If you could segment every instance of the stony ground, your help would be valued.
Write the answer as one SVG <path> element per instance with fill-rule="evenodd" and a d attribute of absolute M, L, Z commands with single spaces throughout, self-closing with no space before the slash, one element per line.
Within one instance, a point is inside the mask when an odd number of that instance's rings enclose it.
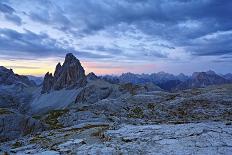
<path fill-rule="evenodd" d="M 204 155 L 206 154 L 215 155 L 219 154 L 230 155 L 232 151 L 232 125 L 229 123 L 217 122 L 193 123 L 173 125 L 169 124 L 155 125 L 130 125 L 122 124 L 119 128 L 114 130 L 110 129 L 110 124 L 98 122 L 99 123 L 86 123 L 66 128 L 44 132 L 33 137 L 28 137 L 9 142 L 1 146 L 10 150 L 10 154 L 81 154 L 85 155 L 90 154 L 105 155 L 112 154 L 118 155 L 127 154 L 131 155 L 138 154 L 181 154 L 185 155 L 200 154 Z"/>
<path fill-rule="evenodd" d="M 33 118 L 48 125 L 45 131 L 34 134 L 26 135 L 12 141 L 5 142 L 0 144 L 0 154 L 6 152 L 10 154 L 94 154 L 104 155 L 141 154 L 181 154 L 185 155 L 200 154 L 215 154 L 230 155 L 232 151 L 232 85 L 211 86 L 206 88 L 202 88 L 182 91 L 171 93 L 160 91 L 154 91 L 148 92 L 139 90 L 139 93 L 136 92 L 138 88 L 130 87 L 126 86 L 123 90 L 118 92 L 118 88 L 111 89 L 109 85 L 105 86 L 101 84 L 100 88 L 97 84 L 93 87 L 85 89 L 80 97 L 80 102 L 73 103 L 65 109 L 53 110 L 41 115 L 34 115 Z M 12 115 L 2 112 L 2 117 L 5 118 Z M 129 89 L 130 93 L 123 93 L 124 89 Z M 97 94 L 92 94 L 92 89 L 97 90 Z M 121 94 L 118 98 L 116 94 Z"/>

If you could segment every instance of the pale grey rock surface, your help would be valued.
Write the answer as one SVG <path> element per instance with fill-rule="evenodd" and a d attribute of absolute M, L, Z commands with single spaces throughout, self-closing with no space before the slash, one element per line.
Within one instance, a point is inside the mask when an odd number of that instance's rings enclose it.
<path fill-rule="evenodd" d="M 130 125 L 122 124 L 119 129 L 113 130 L 109 128 L 109 125 L 100 123 L 93 124 L 89 123 L 62 129 L 59 130 L 47 131 L 40 134 L 35 137 L 29 137 L 22 139 L 18 139 L 17 142 L 23 144 L 17 148 L 11 148 L 11 145 L 15 143 L 15 141 L 2 144 L 1 147 L 8 148 L 8 151 L 12 153 L 25 154 L 41 154 L 45 153 L 62 154 L 82 154 L 86 155 L 105 154 L 105 155 L 112 154 L 118 155 L 123 154 L 133 155 L 142 154 L 150 154 L 148 155 L 158 154 L 162 155 L 169 154 L 176 154 L 180 155 L 193 154 L 206 155 L 204 154 L 221 155 L 230 155 L 232 150 L 232 126 L 221 122 L 208 122 L 204 123 L 192 123 L 175 125 L 171 124 L 153 125 Z"/>
<path fill-rule="evenodd" d="M 38 89 L 38 91 L 34 93 L 34 98 L 30 105 L 31 109 L 30 108 L 30 113 L 35 114 L 40 114 L 45 113 L 52 110 L 61 109 L 67 108 L 70 104 L 74 103 L 77 95 L 79 94 L 80 90 L 78 89 L 72 89 L 68 90 L 64 89 L 57 91 L 53 91 L 49 93 L 41 94 L 40 91 L 42 89 Z"/>

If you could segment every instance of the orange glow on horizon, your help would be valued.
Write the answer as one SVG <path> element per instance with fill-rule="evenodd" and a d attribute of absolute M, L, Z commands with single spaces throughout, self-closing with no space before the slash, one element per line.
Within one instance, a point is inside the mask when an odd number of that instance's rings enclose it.
<path fill-rule="evenodd" d="M 55 68 L 57 63 L 62 61 L 64 60 L 50 59 L 45 59 L 41 60 L 16 60 L 12 61 L 6 60 L 0 60 L 1 64 L 0 65 L 9 68 L 13 69 L 14 72 L 20 75 L 26 75 L 43 76 L 48 72 L 54 73 Z M 118 75 L 122 73 L 129 72 L 138 73 L 142 73 L 146 72 L 147 68 L 148 69 L 156 68 L 154 64 L 135 64 L 137 65 L 131 64 L 126 64 L 122 66 L 113 64 L 108 62 L 101 62 L 85 61 L 81 61 L 81 63 L 85 70 L 87 74 L 91 72 L 93 72 L 98 75 L 104 75 L 109 74 Z"/>

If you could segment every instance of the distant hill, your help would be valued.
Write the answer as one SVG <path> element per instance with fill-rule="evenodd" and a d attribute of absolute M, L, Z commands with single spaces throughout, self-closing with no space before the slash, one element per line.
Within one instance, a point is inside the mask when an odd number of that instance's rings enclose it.
<path fill-rule="evenodd" d="M 26 76 L 30 79 L 28 80 L 30 80 L 34 81 L 36 84 L 37 85 L 41 85 L 43 82 L 43 77 L 40 77 L 29 75 Z"/>
<path fill-rule="evenodd" d="M 35 83 L 33 81 L 29 80 L 30 79 L 26 76 L 15 74 L 12 69 L 8 69 L 2 66 L 0 66 L 0 85 L 16 85 L 31 86 L 35 86 Z"/>
<path fill-rule="evenodd" d="M 176 90 L 180 90 L 193 88 L 204 87 L 210 85 L 216 85 L 230 83 L 232 82 L 232 74 L 230 73 L 223 75 L 216 74 L 214 71 L 208 70 L 210 71 L 204 72 L 196 72 L 191 75 L 193 76 L 188 76 L 182 73 L 178 75 L 174 75 L 169 73 L 161 72 L 149 74 L 144 74 L 124 73 L 119 76 L 113 76 L 109 75 L 103 76 L 101 78 L 111 83 L 125 83 L 142 84 L 150 82 L 155 84 L 157 85 L 164 90 L 169 91 Z"/>

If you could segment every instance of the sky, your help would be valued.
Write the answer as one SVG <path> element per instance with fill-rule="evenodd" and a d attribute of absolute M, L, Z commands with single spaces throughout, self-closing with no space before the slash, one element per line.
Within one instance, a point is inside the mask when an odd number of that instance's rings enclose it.
<path fill-rule="evenodd" d="M 48 71 L 53 72 L 55 67 L 58 62 L 63 62 L 66 53 L 73 53 L 81 62 L 85 68 L 86 72 L 94 72 L 99 75 L 108 74 L 120 74 L 124 72 L 145 73 L 151 73 L 163 71 L 175 74 L 181 73 L 190 74 L 196 71 L 202 71 L 213 70 L 222 74 L 232 72 L 232 0 L 0 0 L 0 66 L 12 68 L 17 74 L 42 76 Z"/>

